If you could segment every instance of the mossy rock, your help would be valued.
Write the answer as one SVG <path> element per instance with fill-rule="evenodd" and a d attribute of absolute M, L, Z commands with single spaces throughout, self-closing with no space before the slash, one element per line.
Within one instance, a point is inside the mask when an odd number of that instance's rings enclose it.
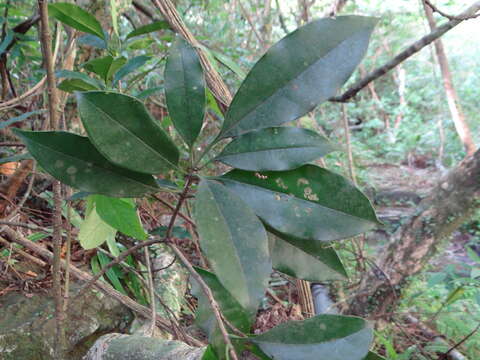
<path fill-rule="evenodd" d="M 55 334 L 54 301 L 51 296 L 43 294 L 36 294 L 31 297 L 26 297 L 18 293 L 10 293 L 0 297 L 0 359 L 5 360 L 16 360 L 20 359 L 37 360 L 48 360 L 52 359 Z M 98 337 L 110 332 L 121 331 L 127 327 L 132 321 L 132 314 L 128 309 L 116 301 L 92 290 L 82 299 L 76 302 L 74 306 L 69 310 L 66 322 L 66 328 L 68 352 L 68 359 L 74 360 L 81 359 Z"/>

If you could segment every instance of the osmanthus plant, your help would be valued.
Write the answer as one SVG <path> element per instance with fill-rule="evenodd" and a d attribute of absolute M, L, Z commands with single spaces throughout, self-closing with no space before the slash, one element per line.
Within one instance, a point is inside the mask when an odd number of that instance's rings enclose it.
<path fill-rule="evenodd" d="M 104 223 L 113 230 L 104 232 L 98 242 L 89 242 L 90 235 L 84 234 L 86 246 L 95 247 L 119 231 L 141 242 L 148 237 L 139 221 L 132 199 L 163 191 L 176 193 L 179 197 L 177 210 L 188 201 L 193 202 L 201 249 L 210 269 L 195 269 L 209 287 L 221 310 L 235 348 L 239 351 L 247 349 L 264 359 L 302 359 L 356 360 L 380 358 L 369 351 L 374 331 L 362 318 L 337 315 L 319 315 L 303 321 L 288 322 L 262 334 L 242 337 L 238 333 L 249 334 L 273 269 L 296 278 L 317 282 L 346 278 L 346 271 L 330 242 L 351 237 L 375 227 L 379 222 L 367 197 L 347 179 L 311 162 L 336 149 L 327 139 L 311 130 L 284 125 L 300 117 L 334 95 L 350 76 L 365 54 L 376 19 L 358 16 L 342 16 L 316 20 L 296 30 L 271 47 L 251 70 L 240 87 L 226 113 L 220 131 L 203 149 L 196 143 L 204 125 L 206 90 L 201 66 L 195 50 L 183 39 L 177 38 L 171 48 L 165 68 L 165 97 L 172 124 L 185 143 L 176 144 L 149 113 L 141 100 L 123 93 L 101 90 L 76 92 L 77 106 L 87 136 L 64 132 L 16 131 L 43 170 L 73 188 L 89 193 L 89 213 L 96 216 L 95 224 Z M 230 353 L 205 295 L 196 284 L 193 290 L 199 301 L 196 319 L 198 325 L 207 333 L 211 347 L 205 352 L 204 359 L 227 359 Z M 96 19 L 85 13 L 75 15 L 71 12 L 55 18 L 71 26 L 101 38 L 103 30 L 87 25 Z M 221 162 L 233 168 L 225 173 L 210 177 L 212 161 Z M 174 173 L 182 187 L 166 186 L 157 176 Z M 91 233 L 100 233 L 93 226 Z"/>

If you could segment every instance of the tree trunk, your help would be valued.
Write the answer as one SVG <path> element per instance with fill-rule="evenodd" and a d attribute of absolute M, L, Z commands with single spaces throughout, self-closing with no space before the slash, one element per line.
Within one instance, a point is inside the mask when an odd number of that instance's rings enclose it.
<path fill-rule="evenodd" d="M 472 137 L 471 132 L 460 105 L 458 97 L 453 85 L 452 76 L 449 67 L 448 61 L 443 44 L 442 40 L 438 39 L 434 43 L 436 55 L 441 72 L 449 110 L 457 132 L 466 151 L 467 155 L 472 155 L 475 151 L 476 148 Z M 437 28 L 432 9 L 424 2 L 423 3 L 425 13 L 431 30 L 433 31 Z"/>
<path fill-rule="evenodd" d="M 441 245 L 441 240 L 446 238 L 469 218 L 480 205 L 480 149 L 472 156 L 467 157 L 454 169 L 449 172 L 419 205 L 416 214 L 409 219 L 394 235 L 392 241 L 385 251 L 381 251 L 383 255 L 373 267 L 371 272 L 365 275 L 357 292 L 358 296 L 351 302 L 349 312 L 361 316 L 374 315 L 378 317 L 389 317 L 389 313 L 394 309 L 402 289 L 406 282 L 407 278 L 420 272 L 427 261 L 431 259 Z"/>

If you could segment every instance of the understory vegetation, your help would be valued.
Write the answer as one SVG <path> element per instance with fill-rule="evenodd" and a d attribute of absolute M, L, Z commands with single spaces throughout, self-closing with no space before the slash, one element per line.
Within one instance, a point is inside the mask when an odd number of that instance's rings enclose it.
<path fill-rule="evenodd" d="M 51 324 L 47 334 L 19 326 L 0 329 L 0 358 L 51 359 L 160 359 L 331 359 L 336 360 L 479 359 L 480 355 L 480 154 L 479 86 L 480 43 L 474 39 L 478 33 L 480 2 L 409 0 L 126 0 L 64 1 L 2 0 L 0 7 L 0 316 L 20 294 L 24 300 L 45 298 L 53 316 L 39 322 Z M 76 309 L 90 295 L 111 299 L 128 312 L 115 326 L 92 322 L 92 331 L 75 336 Z M 10 333 L 18 337 L 18 343 L 8 341 Z"/>

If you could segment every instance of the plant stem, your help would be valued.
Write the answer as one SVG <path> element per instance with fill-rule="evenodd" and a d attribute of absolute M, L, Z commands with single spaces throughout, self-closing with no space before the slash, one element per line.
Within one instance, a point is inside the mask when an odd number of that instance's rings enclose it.
<path fill-rule="evenodd" d="M 214 298 L 211 290 L 201 277 L 196 271 L 191 263 L 176 245 L 172 243 L 168 243 L 169 247 L 172 249 L 175 254 L 189 271 L 193 277 L 199 284 L 207 298 L 213 311 L 223 338 L 232 359 L 234 360 L 238 360 L 237 354 L 236 354 L 230 339 L 224 323 L 222 319 L 222 315 L 218 304 Z"/>
<path fill-rule="evenodd" d="M 54 209 L 53 224 L 53 248 L 54 256 L 52 272 L 56 314 L 56 329 L 57 335 L 55 338 L 54 353 L 55 359 L 64 359 L 63 355 L 66 348 L 66 337 L 64 324 L 65 314 L 63 304 L 61 277 L 61 254 L 62 232 L 62 217 L 61 208 L 62 202 L 60 182 L 55 180 L 53 184 Z M 55 64 L 53 59 L 51 45 L 51 36 L 49 28 L 48 13 L 48 1 L 44 0 L 38 0 L 41 22 L 41 40 L 47 76 L 48 102 L 50 121 L 50 128 L 54 130 L 58 129 L 59 120 L 58 113 L 58 103 L 59 105 L 54 68 Z M 44 129 L 48 126 L 45 122 Z"/>

